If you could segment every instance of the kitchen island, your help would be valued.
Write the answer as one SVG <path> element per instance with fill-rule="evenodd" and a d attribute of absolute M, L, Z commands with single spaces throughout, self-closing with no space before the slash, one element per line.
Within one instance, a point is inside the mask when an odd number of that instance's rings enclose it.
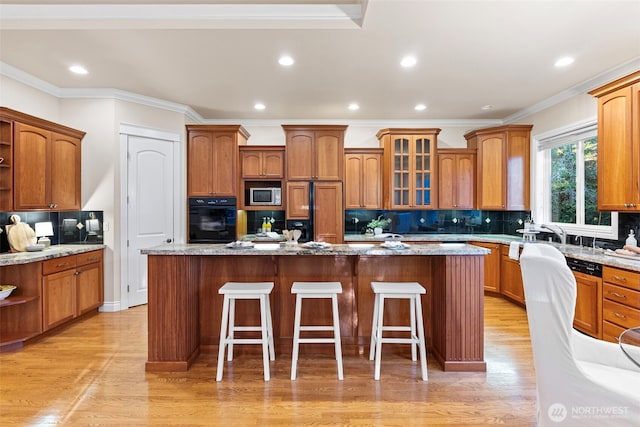
<path fill-rule="evenodd" d="M 485 371 L 483 326 L 484 320 L 483 266 L 486 249 L 466 244 L 436 244 L 412 245 L 404 250 L 388 249 L 378 245 L 334 245 L 327 249 L 307 249 L 299 245 L 273 244 L 256 244 L 254 248 L 232 249 L 222 245 L 192 244 L 167 244 L 141 251 L 148 256 L 148 350 L 147 371 L 186 371 L 199 355 L 201 345 L 218 345 L 222 305 L 218 289 L 227 281 L 257 282 L 272 280 L 275 284 L 271 299 L 276 350 L 276 358 L 291 352 L 295 298 L 290 292 L 293 281 L 341 281 L 343 292 L 339 297 L 340 327 L 344 353 L 366 357 L 369 345 L 374 296 L 370 286 L 371 281 L 418 281 L 428 290 L 423 297 L 424 326 L 428 349 L 445 371 Z M 237 324 L 254 324 L 259 322 L 258 311 L 248 300 L 236 307 Z M 391 324 L 408 320 L 408 304 L 389 300 L 391 316 L 385 321 Z M 303 314 L 314 321 L 331 319 L 330 307 L 320 301 Z"/>

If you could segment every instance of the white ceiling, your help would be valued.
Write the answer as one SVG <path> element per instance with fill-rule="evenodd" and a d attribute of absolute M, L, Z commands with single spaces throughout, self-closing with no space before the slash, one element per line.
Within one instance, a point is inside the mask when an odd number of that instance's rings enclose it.
<path fill-rule="evenodd" d="M 328 1 L 199 1 L 177 0 L 158 1 L 0 0 L 0 72 L 16 74 L 16 69 L 51 84 L 66 93 L 88 94 L 113 89 L 189 106 L 206 120 L 439 120 L 512 119 L 522 113 L 615 76 L 640 68 L 640 0 L 547 1 L 543 0 L 464 1 L 398 0 Z M 398 63 L 405 54 L 414 54 L 419 62 L 413 69 L 402 69 Z M 89 68 L 90 75 L 74 76 L 66 68 L 77 62 Z M 290 69 L 279 66 L 276 59 L 286 52 L 297 61 Z M 561 70 L 552 64 L 566 54 L 575 57 L 575 63 Z M 263 102 L 267 108 L 262 112 L 253 109 L 255 102 Z M 346 108 L 350 102 L 358 102 L 360 109 L 352 112 Z M 428 106 L 419 113 L 412 108 L 419 102 Z M 491 111 L 480 110 L 486 104 L 495 106 Z"/>

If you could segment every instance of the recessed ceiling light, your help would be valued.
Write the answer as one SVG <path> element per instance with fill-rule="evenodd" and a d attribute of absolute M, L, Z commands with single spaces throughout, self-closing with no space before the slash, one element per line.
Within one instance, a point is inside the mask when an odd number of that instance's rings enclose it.
<path fill-rule="evenodd" d="M 562 67 L 567 66 L 573 63 L 574 62 L 574 58 L 570 57 L 564 57 L 559 59 L 553 64 L 557 67 Z"/>
<path fill-rule="evenodd" d="M 255 109 L 258 110 L 263 110 L 267 107 L 262 103 L 256 103 L 254 106 Z"/>
<path fill-rule="evenodd" d="M 80 65 L 73 65 L 69 67 L 69 71 L 70 71 L 73 73 L 80 75 L 84 75 L 88 74 L 88 70 L 82 66 Z"/>
<path fill-rule="evenodd" d="M 358 104 L 356 103 L 351 103 L 350 105 L 349 103 L 348 109 L 354 111 L 359 109 L 360 108 Z"/>
<path fill-rule="evenodd" d="M 417 61 L 417 60 L 415 57 L 411 56 L 405 56 L 401 61 L 401 66 L 406 68 L 411 67 L 416 65 Z"/>
<path fill-rule="evenodd" d="M 417 111 L 422 111 L 426 109 L 427 108 L 425 104 L 418 104 L 413 108 Z"/>
<path fill-rule="evenodd" d="M 483 110 L 491 110 L 495 107 L 493 105 L 489 104 L 485 105 L 480 108 Z"/>
<path fill-rule="evenodd" d="M 278 61 L 280 65 L 285 66 L 289 66 L 293 65 L 295 61 L 294 60 L 292 57 L 288 56 L 281 56 Z"/>

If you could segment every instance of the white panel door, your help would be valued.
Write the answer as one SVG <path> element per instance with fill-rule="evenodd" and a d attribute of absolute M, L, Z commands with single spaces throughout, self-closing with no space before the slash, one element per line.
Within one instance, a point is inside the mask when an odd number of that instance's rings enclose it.
<path fill-rule="evenodd" d="M 171 141 L 134 136 L 129 136 L 127 161 L 128 177 L 127 233 L 128 243 L 127 253 L 128 269 L 128 307 L 147 303 L 147 256 L 140 254 L 140 249 L 152 247 L 167 242 L 173 241 L 174 232 L 173 228 L 174 220 L 173 200 L 174 176 L 173 146 Z"/>

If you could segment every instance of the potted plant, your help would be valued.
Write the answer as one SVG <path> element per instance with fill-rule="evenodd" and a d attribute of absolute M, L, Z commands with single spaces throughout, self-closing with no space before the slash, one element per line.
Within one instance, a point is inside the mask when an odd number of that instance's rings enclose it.
<path fill-rule="evenodd" d="M 383 229 L 391 223 L 391 219 L 385 218 L 381 215 L 377 219 L 371 220 L 366 226 L 368 233 L 370 229 L 374 235 L 382 234 Z"/>

